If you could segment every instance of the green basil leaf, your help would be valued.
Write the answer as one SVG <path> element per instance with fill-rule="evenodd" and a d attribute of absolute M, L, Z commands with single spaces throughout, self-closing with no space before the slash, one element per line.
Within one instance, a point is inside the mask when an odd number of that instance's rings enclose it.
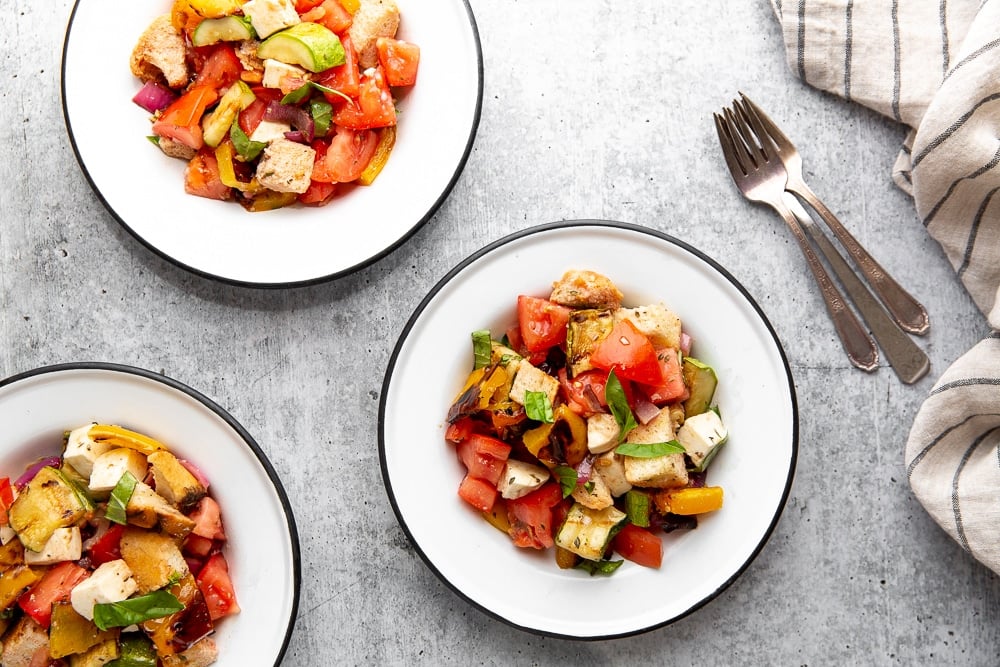
<path fill-rule="evenodd" d="M 547 393 L 539 391 L 527 391 L 525 394 L 525 411 L 528 418 L 534 420 L 546 423 L 554 423 L 554 414 L 551 402 Z"/>
<path fill-rule="evenodd" d="M 250 161 L 256 159 L 260 153 L 267 145 L 266 143 L 254 141 L 249 138 L 239 125 L 238 120 L 232 124 L 230 131 L 230 138 L 236 151 L 241 158 L 246 161 Z"/>
<path fill-rule="evenodd" d="M 156 135 L 150 135 L 146 137 L 153 145 L 159 146 L 160 141 L 160 137 Z"/>
<path fill-rule="evenodd" d="M 146 621 L 171 615 L 184 609 L 184 605 L 173 595 L 165 590 L 159 590 L 142 596 L 127 599 L 123 601 L 110 603 L 99 603 L 94 606 L 94 622 L 100 630 L 105 630 L 112 627 L 125 627 Z"/>
<path fill-rule="evenodd" d="M 130 472 L 125 471 L 119 479 L 111 493 L 106 509 L 106 517 L 109 521 L 123 525 L 127 523 L 126 508 L 137 484 L 137 480 Z"/>
<path fill-rule="evenodd" d="M 312 81 L 306 81 L 303 85 L 296 89 L 291 91 L 282 97 L 281 104 L 297 104 L 308 98 L 314 90 L 315 91 L 338 95 L 350 101 L 350 97 L 334 89 Z"/>
<path fill-rule="evenodd" d="M 492 344 L 491 335 L 488 330 L 478 330 L 471 334 L 473 343 L 474 361 L 474 368 L 479 369 L 490 365 L 492 354 Z"/>
<path fill-rule="evenodd" d="M 621 566 L 623 560 L 610 561 L 610 560 L 593 561 L 593 560 L 582 559 L 575 568 L 587 571 L 591 576 L 600 575 L 611 575 Z"/>
<path fill-rule="evenodd" d="M 619 427 L 619 443 L 623 442 L 630 431 L 637 427 L 637 423 L 629 405 L 622 386 L 613 368 L 609 373 L 605 388 L 605 397 L 609 407 Z"/>
<path fill-rule="evenodd" d="M 685 453 L 685 449 L 676 439 L 668 442 L 650 443 L 624 443 L 619 445 L 615 450 L 616 454 L 638 458 L 653 458 L 675 453 Z"/>
<path fill-rule="evenodd" d="M 328 101 L 317 99 L 310 100 L 310 112 L 313 118 L 315 135 L 319 137 L 325 136 L 329 130 L 332 120 L 332 106 Z"/>
<path fill-rule="evenodd" d="M 562 490 L 563 498 L 570 496 L 577 485 L 578 479 L 576 470 L 571 467 L 564 465 L 559 465 L 554 470 L 555 475 L 558 479 Z"/>

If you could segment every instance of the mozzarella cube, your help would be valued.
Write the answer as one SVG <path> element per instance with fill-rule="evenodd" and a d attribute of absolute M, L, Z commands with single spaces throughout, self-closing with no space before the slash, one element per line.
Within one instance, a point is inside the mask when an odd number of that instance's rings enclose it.
<path fill-rule="evenodd" d="M 82 555 L 82 539 L 79 527 L 74 526 L 56 529 L 41 551 L 35 552 L 25 548 L 24 559 L 26 565 L 49 565 L 65 561 L 75 561 L 80 559 Z"/>
<path fill-rule="evenodd" d="M 725 442 L 728 432 L 718 415 L 712 409 L 703 413 L 687 418 L 677 433 L 677 439 L 684 447 L 693 464 L 697 468 L 701 466 L 703 461 L 718 447 Z"/>
<path fill-rule="evenodd" d="M 301 22 L 300 16 L 295 9 L 294 3 L 289 0 L 251 0 L 242 5 L 241 9 L 244 15 L 249 17 L 252 25 L 258 36 L 261 40 L 278 31 Z"/>
<path fill-rule="evenodd" d="M 125 472 L 130 472 L 136 480 L 142 480 L 146 476 L 148 465 L 146 457 L 138 451 L 126 448 L 117 448 L 105 453 L 98 457 L 94 463 L 89 482 L 89 488 L 91 492 L 96 493 L 110 492 L 117 484 Z"/>
<path fill-rule="evenodd" d="M 613 451 L 609 451 L 595 458 L 593 469 L 605 481 L 612 496 L 618 497 L 631 490 L 632 486 L 625 476 L 624 458 Z"/>
<path fill-rule="evenodd" d="M 93 612 L 95 604 L 119 602 L 125 600 L 136 591 L 137 586 L 130 569 L 122 558 L 102 564 L 92 573 L 90 577 L 79 584 L 71 591 L 70 601 L 75 611 L 89 620 L 93 620 Z"/>
<path fill-rule="evenodd" d="M 273 59 L 264 59 L 264 72 L 262 80 L 262 86 L 272 88 L 281 88 L 281 79 L 286 76 L 296 77 L 304 79 L 307 71 L 302 68 Z"/>
<path fill-rule="evenodd" d="M 290 124 L 281 122 L 262 120 L 250 136 L 250 140 L 263 143 L 269 143 L 276 140 L 285 138 L 285 133 L 292 130 Z"/>
<path fill-rule="evenodd" d="M 514 499 L 522 497 L 542 486 L 550 477 L 549 471 L 542 467 L 516 460 L 510 459 L 506 463 L 502 476 L 498 483 L 498 488 L 503 498 Z"/>
<path fill-rule="evenodd" d="M 524 406 L 526 399 L 527 391 L 542 392 L 548 396 L 550 403 L 554 404 L 559 388 L 559 381 L 523 359 L 518 365 L 516 374 L 509 393 L 509 398 Z"/>
<path fill-rule="evenodd" d="M 8 525 L 0 526 L 0 545 L 6 545 L 16 536 L 16 532 Z"/>
<path fill-rule="evenodd" d="M 620 433 L 620 428 L 614 416 L 606 413 L 599 413 L 587 418 L 587 441 L 589 451 L 594 454 L 599 454 L 610 450 L 617 446 Z"/>
<path fill-rule="evenodd" d="M 68 464 L 84 477 L 89 478 L 92 472 L 94 461 L 102 454 L 113 448 L 111 444 L 100 443 L 92 439 L 89 434 L 92 424 L 87 424 L 71 431 L 69 435 L 63 456 L 64 462 Z"/>

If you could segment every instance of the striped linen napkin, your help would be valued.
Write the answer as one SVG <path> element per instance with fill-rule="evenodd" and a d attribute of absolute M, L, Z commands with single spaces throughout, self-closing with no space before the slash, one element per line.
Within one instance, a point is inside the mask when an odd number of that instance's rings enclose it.
<path fill-rule="evenodd" d="M 1000 72 L 1000 0 L 770 0 L 782 28 L 788 63 L 793 72 L 808 84 L 866 106 L 911 128 L 893 168 L 893 181 L 913 197 L 918 218 L 940 245 L 974 301 L 989 319 L 993 333 L 959 358 L 937 381 L 915 417 L 905 448 L 906 473 L 915 495 L 941 527 L 981 562 L 1000 574 L 1000 297 Z"/>

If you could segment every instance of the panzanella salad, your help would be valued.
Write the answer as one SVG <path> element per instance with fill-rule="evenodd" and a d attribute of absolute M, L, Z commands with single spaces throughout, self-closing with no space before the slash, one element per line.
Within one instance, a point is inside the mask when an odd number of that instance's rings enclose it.
<path fill-rule="evenodd" d="M 448 412 L 446 438 L 467 470 L 457 494 L 520 547 L 552 551 L 560 568 L 579 568 L 594 574 L 612 574 L 625 559 L 656 569 L 662 564 L 662 534 L 675 530 L 696 528 L 698 516 L 722 508 L 723 488 L 705 484 L 708 467 L 727 439 L 727 431 L 713 402 L 717 381 L 715 370 L 692 356 L 692 341 L 678 317 L 662 303 L 623 308 L 623 295 L 609 278 L 590 271 L 570 270 L 556 282 L 547 298 L 520 294 L 517 299 L 517 321 L 497 340 L 489 330 L 472 333 L 474 368 Z"/>
<path fill-rule="evenodd" d="M 395 38 L 401 15 L 394 0 L 174 0 L 171 11 L 155 19 L 138 40 L 131 57 L 131 72 L 145 84 L 132 100 L 152 114 L 152 140 L 166 155 L 187 161 L 184 188 L 189 194 L 220 200 L 235 200 L 251 211 L 264 211 L 299 203 L 317 207 L 328 203 L 349 184 L 370 185 L 383 168 L 395 144 L 397 116 L 393 92 L 416 84 L 420 47 Z"/>
<path fill-rule="evenodd" d="M 16 478 L 0 477 L 0 664 L 9 667 L 61 666 L 72 667 L 203 667 L 217 661 L 218 649 L 212 637 L 216 623 L 239 610 L 223 550 L 226 540 L 219 505 L 208 493 L 208 482 L 193 464 L 177 458 L 163 444 L 142 434 L 109 424 L 85 424 L 64 435 L 62 453 L 38 460 Z"/>

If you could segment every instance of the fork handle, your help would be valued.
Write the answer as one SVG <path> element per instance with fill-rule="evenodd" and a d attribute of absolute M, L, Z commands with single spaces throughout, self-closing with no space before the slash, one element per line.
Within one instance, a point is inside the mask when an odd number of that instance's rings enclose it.
<path fill-rule="evenodd" d="M 868 282 L 901 328 L 911 333 L 921 335 L 929 330 L 929 317 L 924 307 L 895 281 L 840 222 L 832 212 L 814 193 L 802 179 L 794 179 L 790 177 L 786 185 L 787 190 L 799 195 L 817 212 L 858 265 Z"/>
<path fill-rule="evenodd" d="M 851 309 L 847 307 L 843 296 L 826 271 L 808 240 L 802 228 L 788 207 L 780 200 L 768 202 L 781 216 L 792 232 L 805 256 L 809 267 L 820 289 L 821 294 L 836 331 L 852 365 L 869 372 L 875 370 L 878 364 L 878 353 L 874 340 L 863 327 Z"/>

